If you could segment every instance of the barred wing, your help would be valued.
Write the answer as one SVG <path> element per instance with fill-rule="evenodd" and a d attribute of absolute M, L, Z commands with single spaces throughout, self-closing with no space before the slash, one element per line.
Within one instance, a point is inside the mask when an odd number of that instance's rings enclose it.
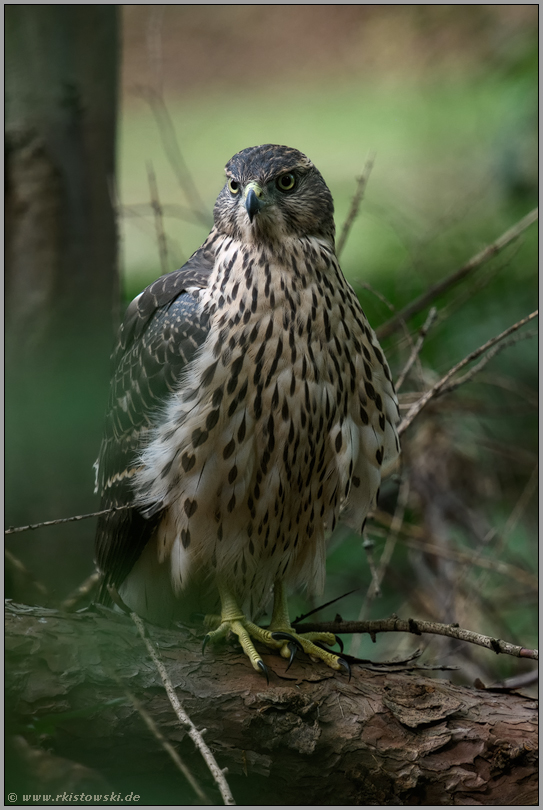
<path fill-rule="evenodd" d="M 129 306 L 119 333 L 118 343 L 113 357 L 114 371 L 111 383 L 104 435 L 96 465 L 96 489 L 102 495 L 101 509 L 130 505 L 133 501 L 132 480 L 138 465 L 138 457 L 150 430 L 158 422 L 165 399 L 176 387 L 180 375 L 206 337 L 208 329 L 207 318 L 200 307 L 200 293 L 206 287 L 213 264 L 215 238 L 213 231 L 206 242 L 181 269 L 160 278 L 143 291 Z M 143 518 L 136 509 L 126 508 L 99 518 L 96 540 L 96 562 L 104 577 L 100 601 L 108 603 L 107 584 L 119 586 L 128 574 L 143 550 L 160 518 L 160 513 L 149 519 Z"/>

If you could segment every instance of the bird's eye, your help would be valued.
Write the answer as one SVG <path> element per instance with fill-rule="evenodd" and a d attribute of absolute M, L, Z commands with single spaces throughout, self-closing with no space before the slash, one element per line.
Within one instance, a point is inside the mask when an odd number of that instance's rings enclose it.
<path fill-rule="evenodd" d="M 228 187 L 231 193 L 234 195 L 238 194 L 240 190 L 240 184 L 237 180 L 229 179 L 228 183 Z"/>
<path fill-rule="evenodd" d="M 280 176 L 276 181 L 276 185 L 279 190 L 284 192 L 293 190 L 294 186 L 295 188 L 296 180 L 294 173 L 288 173 Z"/>

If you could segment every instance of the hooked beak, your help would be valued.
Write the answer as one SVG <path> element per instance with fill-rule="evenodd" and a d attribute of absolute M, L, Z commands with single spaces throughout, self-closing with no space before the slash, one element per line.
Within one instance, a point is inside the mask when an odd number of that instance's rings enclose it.
<path fill-rule="evenodd" d="M 255 216 L 258 213 L 262 206 L 262 197 L 263 191 L 257 182 L 249 182 L 245 189 L 245 207 L 249 217 L 251 224 Z"/>

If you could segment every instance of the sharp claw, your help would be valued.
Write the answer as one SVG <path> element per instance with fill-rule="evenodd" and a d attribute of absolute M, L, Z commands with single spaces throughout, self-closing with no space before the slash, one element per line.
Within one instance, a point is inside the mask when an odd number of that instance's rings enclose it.
<path fill-rule="evenodd" d="M 348 662 L 343 658 L 338 658 L 338 663 L 343 670 L 348 674 L 348 680 L 350 683 L 352 673 L 351 668 Z"/>
<path fill-rule="evenodd" d="M 317 640 L 313 642 L 314 646 L 315 646 L 327 652 L 330 652 L 330 647 L 322 642 Z"/>
<path fill-rule="evenodd" d="M 296 653 L 298 649 L 297 645 L 292 642 L 291 641 L 288 645 L 291 654 L 290 655 L 289 662 L 287 666 L 286 671 L 289 669 L 295 657 Z"/>
<path fill-rule="evenodd" d="M 344 645 L 341 638 L 337 635 L 335 635 L 336 642 L 340 648 L 340 651 L 343 652 L 344 650 Z"/>
<path fill-rule="evenodd" d="M 280 631 L 272 632 L 271 635 L 272 639 L 277 640 L 286 640 L 291 642 L 295 644 L 299 651 L 303 651 L 303 646 L 296 637 L 291 634 Z"/>
<path fill-rule="evenodd" d="M 206 634 L 203 640 L 202 649 L 202 655 L 204 655 L 206 647 L 210 639 L 210 638 L 209 634 Z"/>
<path fill-rule="evenodd" d="M 257 665 L 261 671 L 265 674 L 268 686 L 269 684 L 269 672 L 267 667 L 262 659 L 257 660 Z"/>

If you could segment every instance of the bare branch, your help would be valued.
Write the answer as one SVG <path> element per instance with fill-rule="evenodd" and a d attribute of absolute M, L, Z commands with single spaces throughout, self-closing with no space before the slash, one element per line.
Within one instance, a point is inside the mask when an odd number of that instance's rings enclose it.
<path fill-rule="evenodd" d="M 420 353 L 425 337 L 437 318 L 437 309 L 432 307 L 424 324 L 419 332 L 419 336 L 416 343 L 413 347 L 409 357 L 395 384 L 396 391 L 400 391 L 399 390 L 406 378 L 413 364 Z"/>
<path fill-rule="evenodd" d="M 357 180 L 357 187 L 350 206 L 348 214 L 343 226 L 338 240 L 336 254 L 339 257 L 346 243 L 350 230 L 359 211 L 360 205 L 362 201 L 367 183 L 375 160 L 375 153 L 372 152 L 367 159 L 364 168 L 362 175 Z"/>
<path fill-rule="evenodd" d="M 367 633 L 372 636 L 379 632 L 407 632 L 419 635 L 425 633 L 445 636 L 481 646 L 490 649 L 497 654 L 505 654 L 516 657 L 538 660 L 538 650 L 529 649 L 471 631 L 461 628 L 457 625 L 448 625 L 435 622 L 416 620 L 412 619 L 402 620 L 394 616 L 390 619 L 366 621 L 353 621 L 306 623 L 296 626 L 297 632 L 328 632 L 336 634 Z"/>
<path fill-rule="evenodd" d="M 463 360 L 458 363 L 439 381 L 420 398 L 411 408 L 403 419 L 398 430 L 399 435 L 402 435 L 415 418 L 432 399 L 442 394 L 446 388 L 448 382 L 457 372 L 489 349 L 532 320 L 539 314 L 537 310 L 522 319 L 466 356 Z"/>
<path fill-rule="evenodd" d="M 501 343 L 492 349 L 468 372 L 464 375 L 448 385 L 440 391 L 440 396 L 453 391 L 462 385 L 472 380 L 477 374 L 481 370 L 486 366 L 488 362 L 505 349 L 524 339 L 530 339 L 539 333 L 535 330 L 531 330 L 514 336 L 509 340 Z"/>
<path fill-rule="evenodd" d="M 210 771 L 221 793 L 225 805 L 232 807 L 235 803 L 223 771 L 218 765 L 211 751 L 203 739 L 202 732 L 197 730 L 194 724 L 182 706 L 176 694 L 175 690 L 164 665 L 159 657 L 145 632 L 145 628 L 142 619 L 135 613 L 131 611 L 130 616 L 135 624 L 139 633 L 156 668 L 160 675 L 170 702 L 180 722 L 187 732 L 200 752 Z"/>
<path fill-rule="evenodd" d="M 525 230 L 538 219 L 538 209 L 536 208 L 508 230 L 493 243 L 487 246 L 473 257 L 464 265 L 441 281 L 429 287 L 424 293 L 401 310 L 391 319 L 376 330 L 377 337 L 382 340 L 395 332 L 398 328 L 402 320 L 406 321 L 426 307 L 441 295 L 475 270 L 487 262 L 501 251 L 510 243 L 517 239 Z"/>
<path fill-rule="evenodd" d="M 74 516 L 67 518 L 46 521 L 35 524 L 30 524 L 18 527 L 10 527 L 4 531 L 4 535 L 9 535 L 61 524 L 71 522 L 102 516 L 112 512 L 132 508 L 131 504 L 113 507 L 95 512 Z"/>
<path fill-rule="evenodd" d="M 163 213 L 158 194 L 158 189 L 152 164 L 149 160 L 147 164 L 147 169 L 148 179 L 151 197 L 151 206 L 154 214 L 155 224 L 162 274 L 163 275 L 168 274 L 168 260 L 167 243 L 163 225 Z"/>

